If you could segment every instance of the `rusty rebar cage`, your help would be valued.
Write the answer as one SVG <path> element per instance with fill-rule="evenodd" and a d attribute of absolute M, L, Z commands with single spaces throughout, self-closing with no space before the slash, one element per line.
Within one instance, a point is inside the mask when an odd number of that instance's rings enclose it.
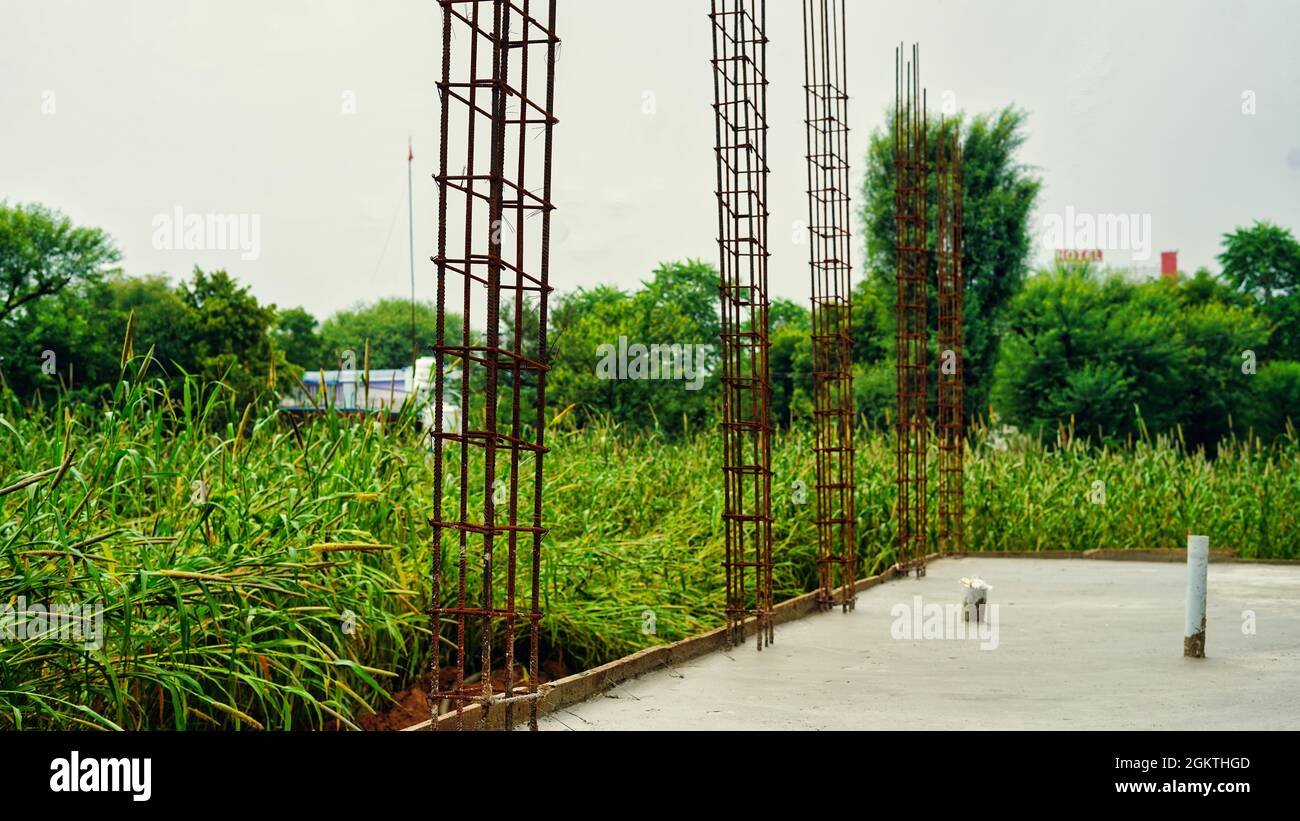
<path fill-rule="evenodd" d="M 729 641 L 736 646 L 744 641 L 746 620 L 755 619 L 758 650 L 773 640 L 772 608 L 771 425 L 770 417 L 768 257 L 766 71 L 765 0 L 711 0 L 719 229 L 724 459 L 724 507 L 726 594 L 726 615 Z"/>
<path fill-rule="evenodd" d="M 960 122 L 945 123 L 937 151 L 936 175 L 938 214 L 937 245 L 938 298 L 939 320 L 938 329 L 939 357 L 937 381 L 938 395 L 938 548 L 944 554 L 965 552 L 964 502 L 964 321 L 962 149 L 960 141 Z"/>
<path fill-rule="evenodd" d="M 856 598 L 854 443 L 855 406 L 853 394 L 851 320 L 852 259 L 848 149 L 846 0 L 803 0 L 803 10 L 810 253 L 814 408 L 818 552 L 819 606 L 827 610 L 839 604 L 845 612 L 853 609 Z"/>
<path fill-rule="evenodd" d="M 926 96 L 919 83 L 919 47 L 913 44 L 910 59 L 906 58 L 901 44 L 896 52 L 895 163 L 896 182 L 895 193 L 896 253 L 897 264 L 896 347 L 897 408 L 896 412 L 897 528 L 897 566 L 904 572 L 915 570 L 918 577 L 925 575 L 927 548 L 927 471 L 928 399 L 927 368 L 928 318 L 927 163 L 927 127 Z"/>
<path fill-rule="evenodd" d="M 555 32 L 556 0 L 440 0 L 443 27 L 438 195 L 437 296 L 433 430 L 434 494 L 431 626 L 433 645 L 429 694 L 435 729 L 444 723 L 463 730 L 467 705 L 480 704 L 480 726 L 495 705 L 504 705 L 506 727 L 514 726 L 515 707 L 527 704 L 530 727 L 536 729 L 539 693 L 540 557 L 544 532 L 542 499 L 545 414 L 546 339 L 551 215 L 551 167 L 555 66 L 559 42 Z M 457 338 L 448 338 L 448 314 L 454 315 L 457 295 L 461 322 Z M 458 425 L 447 431 L 445 407 L 459 406 Z M 520 641 L 527 644 L 525 669 L 521 670 L 515 652 Z M 455 721 L 438 722 L 440 704 L 455 712 Z M 443 643 L 453 645 L 450 664 L 440 662 Z M 478 670 L 467 676 L 476 653 Z"/>

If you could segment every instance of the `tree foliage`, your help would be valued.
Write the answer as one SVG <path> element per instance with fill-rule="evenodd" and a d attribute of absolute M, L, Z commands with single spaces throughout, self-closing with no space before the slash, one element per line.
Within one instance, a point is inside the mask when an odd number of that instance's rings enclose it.
<path fill-rule="evenodd" d="M 30 303 L 25 310 L 0 325 L 0 339 L 9 353 L 3 361 L 5 382 L 19 394 L 30 396 L 64 389 L 86 398 L 118 380 L 128 323 L 134 356 L 152 355 L 151 375 L 178 387 L 187 373 L 212 381 L 221 381 L 242 403 L 259 400 L 270 392 L 269 378 L 274 371 L 282 387 L 289 376 L 283 357 L 273 346 L 269 332 L 276 317 L 274 305 L 264 305 L 223 270 L 208 273 L 196 268 L 190 280 L 173 287 L 163 276 L 129 277 L 118 274 L 69 284 L 62 290 Z M 44 365 L 48 360 L 58 365 L 53 374 Z"/>
<path fill-rule="evenodd" d="M 1239 228 L 1223 236 L 1223 250 L 1218 259 L 1223 268 L 1222 275 L 1227 282 L 1244 292 L 1254 295 L 1267 303 L 1277 295 L 1291 295 L 1300 289 L 1300 246 L 1291 231 L 1267 221 L 1257 221 L 1249 228 Z"/>
<path fill-rule="evenodd" d="M 334 359 L 328 352 L 320 331 L 320 323 L 317 318 L 304 308 L 297 307 L 282 310 L 278 313 L 272 335 L 273 342 L 284 354 L 286 361 L 309 371 L 323 368 Z"/>
<path fill-rule="evenodd" d="M 37 204 L 11 206 L 0 200 L 0 323 L 34 301 L 89 282 L 101 276 L 120 259 L 120 254 L 108 236 L 100 229 L 75 226 L 65 215 Z"/>
<path fill-rule="evenodd" d="M 608 285 L 582 289 L 558 297 L 551 308 L 551 371 L 548 377 L 548 403 L 560 410 L 572 405 L 588 413 L 606 415 L 616 421 L 639 427 L 659 427 L 673 432 L 708 420 L 718 396 L 718 348 L 721 330 L 718 309 L 718 273 L 703 261 L 661 263 L 640 290 L 630 293 Z M 663 379 L 605 378 L 600 366 L 613 349 L 618 358 L 633 345 L 690 346 L 695 379 Z"/>
<path fill-rule="evenodd" d="M 1017 156 L 1027 137 L 1027 113 L 1010 106 L 999 111 L 950 121 L 947 127 L 960 129 L 963 154 L 963 270 L 966 282 L 964 311 L 966 406 L 971 413 L 987 406 L 1005 304 L 1018 292 L 1026 276 L 1034 234 L 1030 221 L 1042 184 L 1032 169 L 1021 162 Z M 876 303 L 891 310 L 879 317 L 889 325 L 884 337 L 892 337 L 896 258 L 894 119 L 890 113 L 886 126 L 872 134 L 867 159 L 864 214 L 867 275 L 876 291 Z M 927 178 L 931 228 L 937 225 L 934 172 L 942 124 L 934 120 L 929 124 Z M 932 231 L 928 243 L 931 250 L 930 280 L 933 284 L 935 239 Z M 929 315 L 932 328 L 937 325 L 937 307 L 932 295 Z M 892 357 L 892 340 L 887 345 Z"/>
<path fill-rule="evenodd" d="M 1212 444 L 1228 432 L 1233 420 L 1249 411 L 1255 385 L 1242 354 L 1257 350 L 1268 340 L 1268 322 L 1251 309 L 1214 300 L 1186 301 L 1187 283 L 1166 280 L 1131 283 L 1118 274 L 1104 275 L 1086 266 L 1060 266 L 1032 277 L 1011 303 L 993 390 L 994 407 L 1008 422 L 1040 434 L 1052 435 L 1059 426 L 1072 427 L 1080 435 L 1107 442 L 1145 433 L 1182 431 L 1188 446 Z"/>
<path fill-rule="evenodd" d="M 324 361 L 297 363 L 312 369 L 335 369 L 344 351 L 354 351 L 359 368 L 368 340 L 371 368 L 392 369 L 409 367 L 412 362 L 412 303 L 406 298 L 383 298 L 368 304 L 358 304 L 349 309 L 338 312 L 323 322 L 320 333 Z M 421 345 L 419 356 L 431 355 L 428 348 L 435 336 L 436 306 L 428 302 L 415 302 L 416 342 Z M 459 316 L 449 317 L 445 336 L 450 340 L 458 340 L 462 332 Z"/>

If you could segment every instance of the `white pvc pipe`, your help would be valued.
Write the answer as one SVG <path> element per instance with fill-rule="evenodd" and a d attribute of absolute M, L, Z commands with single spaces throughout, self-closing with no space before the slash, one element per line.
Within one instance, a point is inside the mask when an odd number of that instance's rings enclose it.
<path fill-rule="evenodd" d="M 1208 536 L 1188 535 L 1186 616 L 1184 638 L 1184 656 L 1203 659 L 1205 652 L 1206 609 L 1207 595 L 1207 573 L 1209 550 Z"/>

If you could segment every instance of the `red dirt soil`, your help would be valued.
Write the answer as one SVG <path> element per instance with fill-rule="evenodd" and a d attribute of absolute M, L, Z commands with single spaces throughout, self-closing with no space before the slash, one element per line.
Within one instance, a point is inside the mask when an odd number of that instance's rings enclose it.
<path fill-rule="evenodd" d="M 430 709 L 427 695 L 429 680 L 427 673 L 418 685 L 392 694 L 395 704 L 391 704 L 377 713 L 361 715 L 355 721 L 365 731 L 398 731 L 430 719 Z M 561 662 L 551 660 L 542 664 L 539 673 L 539 683 L 547 683 L 567 676 L 571 674 Z M 493 672 L 492 681 L 493 691 L 500 693 L 506 690 L 505 673 Z M 454 670 L 445 668 L 441 672 L 442 690 L 450 690 L 454 683 Z M 462 687 L 462 692 L 476 696 L 481 692 L 480 684 L 472 683 Z M 514 684 L 517 688 L 523 678 L 517 673 Z M 443 709 L 447 710 L 448 706 L 444 704 Z"/>

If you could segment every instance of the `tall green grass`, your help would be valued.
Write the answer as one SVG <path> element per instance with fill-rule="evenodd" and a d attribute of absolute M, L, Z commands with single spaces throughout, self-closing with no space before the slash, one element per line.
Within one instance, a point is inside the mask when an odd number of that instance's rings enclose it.
<path fill-rule="evenodd" d="M 1003 450 L 990 448 L 988 435 L 977 434 L 974 457 L 968 460 L 966 498 L 971 550 L 989 551 L 1086 550 L 1096 548 L 1177 548 L 1185 545 L 1188 532 L 1210 535 L 1212 547 L 1235 550 L 1239 557 L 1259 559 L 1300 559 L 1300 445 L 1292 428 L 1284 440 L 1267 446 L 1256 438 L 1221 442 L 1213 459 L 1200 450 L 1188 452 L 1177 436 L 1142 437 L 1123 448 L 1095 447 L 1062 433 L 1051 447 L 1026 437 L 1012 437 Z M 1104 489 L 1104 505 L 1094 492 Z"/>
<path fill-rule="evenodd" d="M 177 396 L 145 378 L 142 364 L 102 406 L 23 407 L 11 394 L 0 395 L 0 489 L 51 472 L 0 497 L 0 601 L 99 603 L 105 608 L 105 644 L 92 651 L 50 638 L 0 640 L 0 727 L 287 728 L 356 727 L 357 718 L 420 678 L 434 644 L 427 621 L 433 473 L 411 413 L 387 425 L 330 414 L 295 424 L 272 409 L 247 413 L 222 386 L 188 382 Z M 569 669 L 583 669 L 651 644 L 678 639 L 717 625 L 722 607 L 720 446 L 712 429 L 673 439 L 598 422 L 576 429 L 565 419 L 548 432 L 547 537 L 542 568 L 543 652 Z M 1120 449 L 1096 449 L 1065 437 L 1051 447 L 1019 437 L 1002 440 L 982 429 L 971 437 L 967 478 L 968 538 L 972 551 L 1178 547 L 1189 529 L 1211 534 L 1212 544 L 1255 557 L 1300 557 L 1300 446 L 1294 437 L 1268 448 L 1257 442 L 1229 442 L 1214 461 L 1163 438 Z M 776 585 L 781 598 L 815 587 L 813 502 L 794 504 L 793 481 L 813 482 L 812 435 L 796 431 L 778 435 L 773 448 Z M 857 475 L 861 574 L 892 564 L 893 453 L 888 435 L 865 429 L 859 436 Z M 1106 505 L 1088 500 L 1096 481 L 1105 482 Z M 645 611 L 654 612 L 655 635 L 642 634 Z M 342 629 L 349 611 L 357 620 L 354 633 Z"/>

